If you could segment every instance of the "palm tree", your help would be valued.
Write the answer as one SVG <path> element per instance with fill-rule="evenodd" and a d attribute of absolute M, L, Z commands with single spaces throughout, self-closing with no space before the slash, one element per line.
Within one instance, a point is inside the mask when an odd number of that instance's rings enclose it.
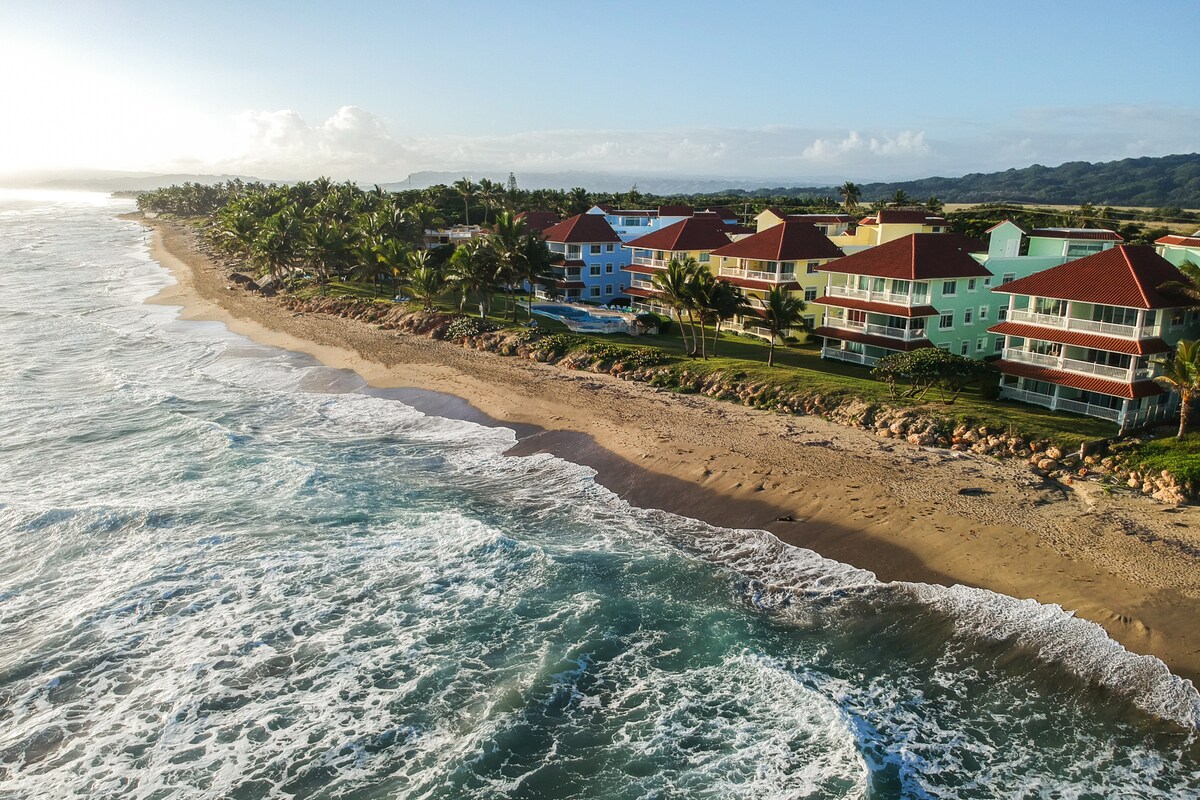
<path fill-rule="evenodd" d="M 464 223 L 469 226 L 469 202 L 471 197 L 475 195 L 476 191 L 476 186 L 469 178 L 465 177 L 453 183 L 453 189 L 463 198 L 464 206 Z"/>
<path fill-rule="evenodd" d="M 437 227 L 444 224 L 444 220 L 437 208 L 427 202 L 419 202 L 406 207 L 401 214 L 409 229 L 408 240 L 414 244 L 420 244 L 426 230 Z"/>
<path fill-rule="evenodd" d="M 1189 406 L 1200 393 L 1200 340 L 1180 340 L 1175 351 L 1170 357 L 1163 359 L 1156 359 L 1152 362 L 1163 367 L 1164 373 L 1154 379 L 1159 384 L 1180 394 L 1180 423 L 1176 438 L 1183 438 L 1188 424 Z"/>
<path fill-rule="evenodd" d="M 479 300 L 480 319 L 485 318 L 491 290 L 495 284 L 498 268 L 498 262 L 494 252 L 484 239 L 473 239 L 459 246 L 450 258 L 451 280 L 457 284 L 461 293 L 460 302 L 460 312 L 464 310 L 468 293 L 475 293 Z"/>
<path fill-rule="evenodd" d="M 807 307 L 803 299 L 793 295 L 785 288 L 777 286 L 771 289 L 764 304 L 764 321 L 771 335 L 768 366 L 773 366 L 773 356 L 777 338 L 782 338 L 785 332 L 799 325 L 807 326 L 802 316 Z"/>
<path fill-rule="evenodd" d="M 555 277 L 552 273 L 552 266 L 557 258 L 548 248 L 539 232 L 524 233 L 519 243 L 516 277 L 527 286 L 527 309 L 530 320 L 532 317 L 532 300 L 535 284 L 541 283 L 545 284 L 554 282 Z"/>
<path fill-rule="evenodd" d="M 498 266 L 498 275 L 504 282 L 506 289 L 505 320 L 509 316 L 508 299 L 511 298 L 514 306 L 513 313 L 515 317 L 515 290 L 521 271 L 520 261 L 522 257 L 523 238 L 526 232 L 526 224 L 507 211 L 498 215 L 488 238 L 489 244 L 495 255 Z"/>
<path fill-rule="evenodd" d="M 502 189 L 501 185 L 486 178 L 481 178 L 478 184 L 478 190 L 477 195 L 484 206 L 484 224 L 486 227 L 488 220 L 488 211 L 499 206 L 503 198 Z"/>
<path fill-rule="evenodd" d="M 413 297 L 422 301 L 425 311 L 432 311 L 434 307 L 434 300 L 446 289 L 448 281 L 441 269 L 429 263 L 429 252 L 423 250 L 410 253 L 407 258 L 408 264 L 407 272 L 403 285 L 405 290 Z"/>
<path fill-rule="evenodd" d="M 715 323 L 710 354 L 715 357 L 718 337 L 722 321 L 732 319 L 748 309 L 748 301 L 742 288 L 726 281 L 717 280 L 708 295 L 708 309 Z"/>
<path fill-rule="evenodd" d="M 1189 301 L 1189 310 L 1200 310 L 1200 267 L 1189 261 L 1185 260 L 1177 266 L 1184 277 L 1183 281 L 1168 281 L 1157 287 L 1161 290 L 1181 296 Z"/>
<path fill-rule="evenodd" d="M 665 269 L 652 275 L 652 283 L 662 302 L 674 311 L 685 349 L 689 349 L 689 353 L 694 355 L 697 350 L 694 323 L 692 327 L 692 339 L 689 347 L 687 331 L 683 325 L 683 312 L 686 311 L 691 322 L 694 306 L 693 278 L 699 267 L 695 259 L 689 257 L 684 259 L 672 258 Z"/>
<path fill-rule="evenodd" d="M 912 203 L 912 198 L 902 189 L 896 189 L 889 203 L 892 207 L 899 207 L 906 206 Z"/>
<path fill-rule="evenodd" d="M 944 204 L 937 196 L 930 196 L 926 201 L 924 205 L 927 211 L 932 214 L 941 214 L 944 209 Z"/>
<path fill-rule="evenodd" d="M 857 208 L 861 193 L 860 187 L 850 181 L 846 181 L 838 190 L 839 194 L 843 197 L 843 204 L 847 213 L 852 213 L 855 208 Z"/>
<path fill-rule="evenodd" d="M 331 274 L 341 274 L 342 270 L 352 262 L 357 235 L 357 231 L 335 220 L 319 222 L 308 230 L 308 240 L 306 249 L 315 266 L 316 276 L 322 295 Z"/>
<path fill-rule="evenodd" d="M 566 195 L 566 205 L 564 209 L 566 216 L 571 216 L 585 212 L 592 206 L 590 195 L 584 187 L 573 187 Z"/>

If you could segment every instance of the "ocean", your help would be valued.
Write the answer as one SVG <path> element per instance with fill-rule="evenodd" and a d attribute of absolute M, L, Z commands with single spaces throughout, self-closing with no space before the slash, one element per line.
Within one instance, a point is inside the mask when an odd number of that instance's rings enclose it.
<path fill-rule="evenodd" d="M 873 575 L 752 531 L 718 529 L 684 517 L 630 506 L 595 482 L 592 470 L 549 455 L 506 457 L 514 431 L 425 414 L 354 376 L 232 334 L 219 323 L 179 321 L 176 309 L 143 302 L 173 280 L 151 257 L 141 225 L 115 218 L 133 204 L 100 195 L 5 193 L 0 202 L 0 798 L 1175 798 L 1200 796 L 1200 694 L 1154 658 L 1129 654 L 1095 626 L 1053 607 L 973 589 L 879 582 Z"/>

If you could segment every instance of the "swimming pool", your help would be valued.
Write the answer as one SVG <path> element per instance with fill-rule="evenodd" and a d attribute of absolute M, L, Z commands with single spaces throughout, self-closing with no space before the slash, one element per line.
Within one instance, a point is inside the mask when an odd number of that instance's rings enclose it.
<path fill-rule="evenodd" d="M 532 313 L 561 321 L 572 331 L 599 333 L 635 333 L 634 316 L 628 313 L 594 307 L 560 304 L 535 303 L 532 307 Z"/>

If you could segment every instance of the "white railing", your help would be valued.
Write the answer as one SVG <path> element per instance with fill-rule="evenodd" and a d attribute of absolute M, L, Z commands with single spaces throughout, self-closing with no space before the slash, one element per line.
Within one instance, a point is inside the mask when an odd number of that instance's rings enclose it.
<path fill-rule="evenodd" d="M 909 341 L 926 337 L 924 329 L 912 329 L 889 326 L 866 322 L 854 321 L 847 318 L 826 315 L 825 324 L 830 327 L 862 331 L 868 333 Z"/>
<path fill-rule="evenodd" d="M 895 305 L 909 306 L 923 304 L 928 302 L 928 294 L 915 295 L 871 291 L 843 285 L 831 285 L 827 287 L 827 294 L 833 297 L 843 297 L 890 304 Z"/>
<path fill-rule="evenodd" d="M 659 259 L 648 256 L 640 255 L 635 253 L 632 258 L 632 263 L 637 265 L 648 266 L 663 269 L 667 268 L 670 262 L 671 258 L 663 259 Z"/>
<path fill-rule="evenodd" d="M 1064 410 L 1089 416 L 1105 419 L 1116 422 L 1120 421 L 1123 410 L 1079 401 L 1060 398 L 1057 402 L 1057 410 Z"/>
<path fill-rule="evenodd" d="M 1122 367 L 1028 351 L 1019 349 L 1007 348 L 1004 352 L 1004 359 L 1044 366 L 1065 371 L 1093 375 L 1125 381 L 1149 378 L 1152 373 L 1151 369 L 1146 367 L 1134 369 L 1130 367 Z"/>
<path fill-rule="evenodd" d="M 823 358 L 827 358 L 865 365 L 866 366 L 873 366 L 880 360 L 876 357 L 873 357 L 852 351 L 829 347 L 823 347 L 821 353 Z"/>
<path fill-rule="evenodd" d="M 637 278 L 633 278 L 630 284 L 631 286 L 648 290 L 655 290 L 655 286 L 651 280 L 646 280 Z"/>
<path fill-rule="evenodd" d="M 1094 321 L 1065 316 L 1034 313 L 1026 309 L 1012 309 L 1007 316 L 1008 321 L 1061 329 L 1100 334 L 1123 338 L 1140 338 L 1144 335 L 1156 335 L 1151 328 L 1139 328 L 1138 326 Z"/>
<path fill-rule="evenodd" d="M 1048 408 L 1053 408 L 1054 404 L 1054 396 L 1021 389 L 1009 387 L 1002 387 L 1000 395 L 1002 399 L 1012 399 Z"/>
<path fill-rule="evenodd" d="M 736 277 L 773 283 L 784 282 L 797 282 L 797 276 L 795 272 L 778 273 L 725 267 L 721 267 L 718 271 L 719 276 Z"/>

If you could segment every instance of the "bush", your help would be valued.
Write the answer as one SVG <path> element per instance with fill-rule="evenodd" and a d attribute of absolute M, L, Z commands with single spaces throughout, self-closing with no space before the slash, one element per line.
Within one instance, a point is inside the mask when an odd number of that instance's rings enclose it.
<path fill-rule="evenodd" d="M 497 326 L 485 320 L 468 316 L 456 316 L 446 330 L 445 339 L 460 339 L 478 335 L 485 332 L 496 330 Z"/>

